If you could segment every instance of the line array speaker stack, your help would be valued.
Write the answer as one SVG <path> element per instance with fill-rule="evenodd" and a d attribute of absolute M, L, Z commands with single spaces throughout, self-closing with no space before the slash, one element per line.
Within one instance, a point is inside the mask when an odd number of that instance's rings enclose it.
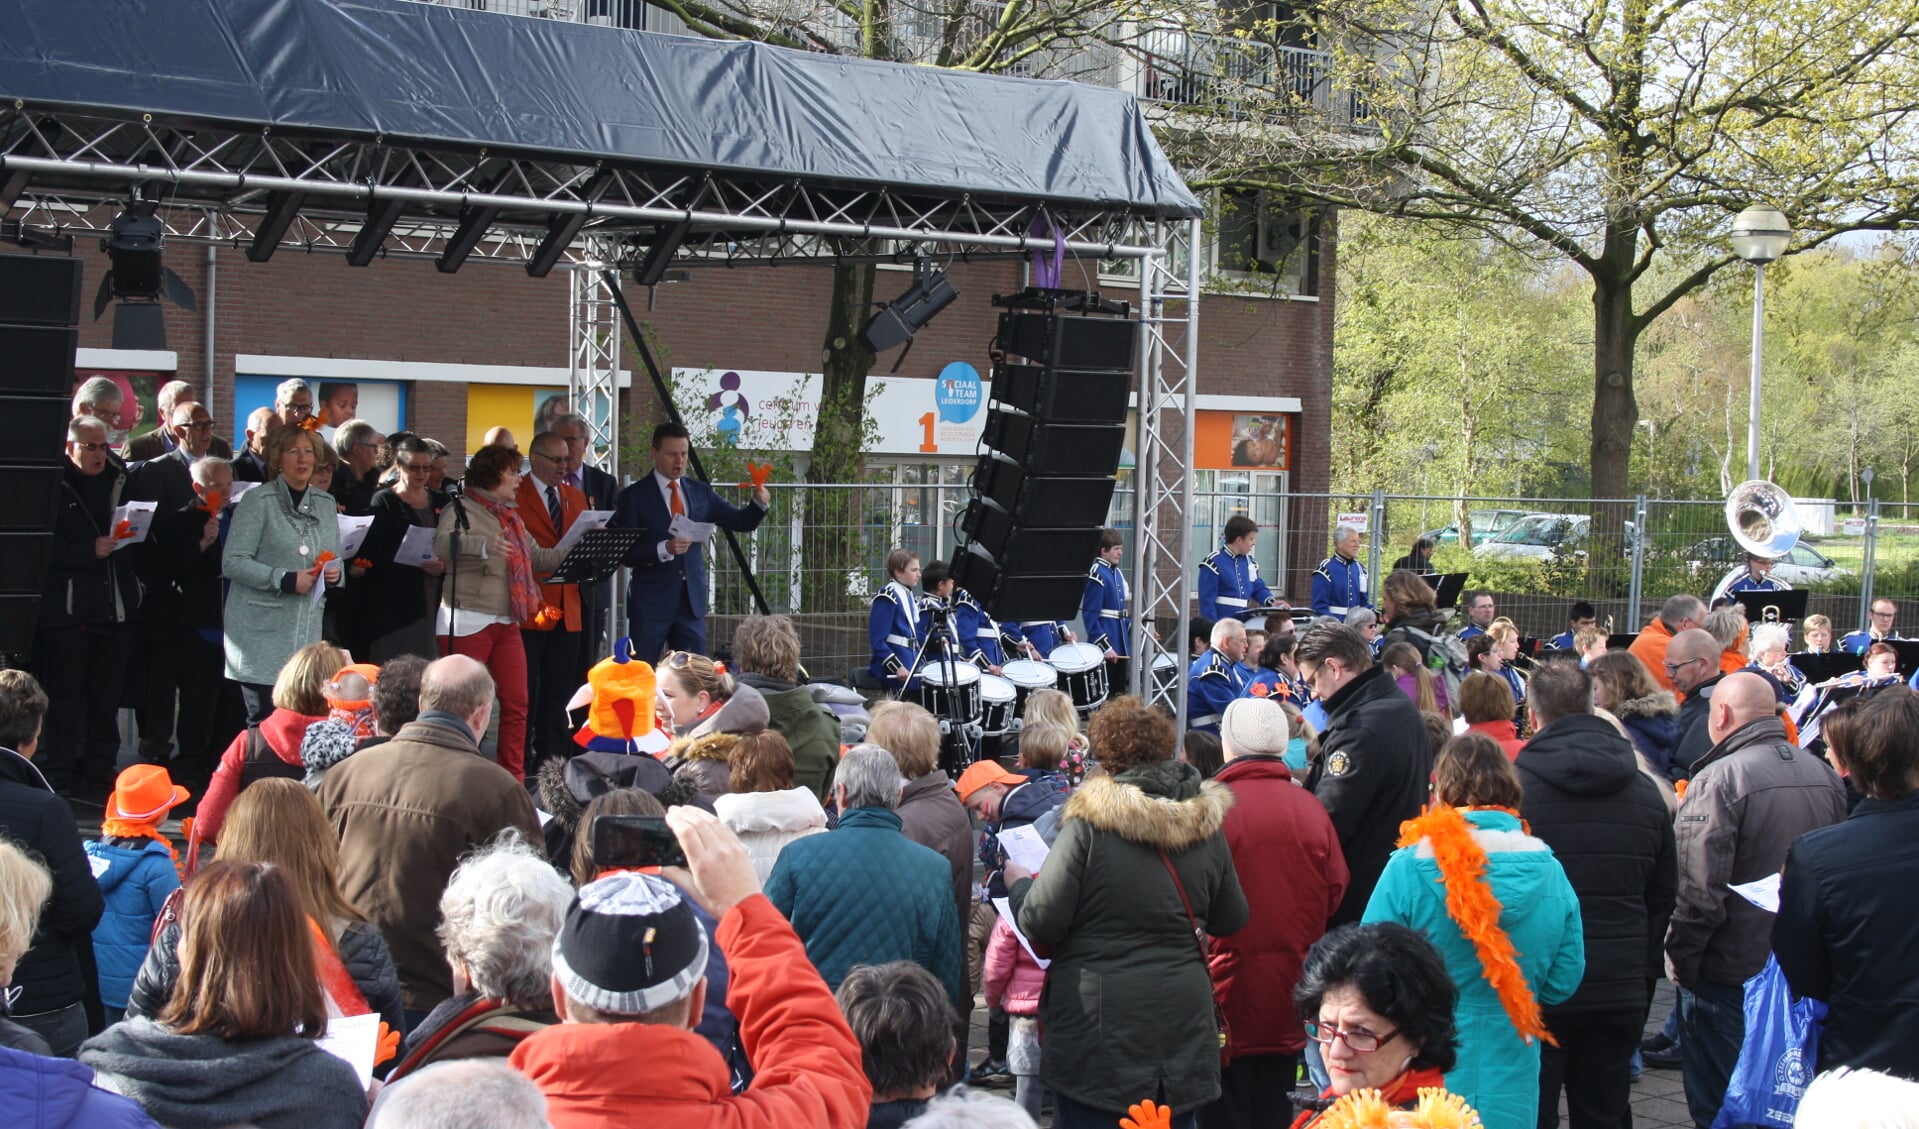
<path fill-rule="evenodd" d="M 995 617 L 1006 621 L 1075 619 L 1108 513 L 1123 448 L 1139 328 L 1125 305 L 1082 291 L 1031 288 L 1016 295 L 993 298 L 1001 308 L 983 445 L 961 530 L 967 539 L 955 556 L 955 579 Z"/>
<path fill-rule="evenodd" d="M 0 253 L 0 420 L 5 420 L 6 443 L 0 446 L 0 653 L 30 653 L 51 549 L 70 407 L 81 296 L 81 263 L 76 258 Z"/>

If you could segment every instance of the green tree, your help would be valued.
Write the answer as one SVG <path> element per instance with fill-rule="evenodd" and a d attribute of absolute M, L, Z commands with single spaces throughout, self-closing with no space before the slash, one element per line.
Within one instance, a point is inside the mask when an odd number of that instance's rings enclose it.
<path fill-rule="evenodd" d="M 1234 31 L 1243 53 L 1284 58 L 1286 45 L 1308 41 L 1332 53 L 1329 70 L 1292 83 L 1251 83 L 1233 109 L 1251 120 L 1243 129 L 1165 133 L 1177 159 L 1198 170 L 1196 185 L 1261 186 L 1340 206 L 1479 230 L 1579 271 L 1591 300 L 1589 482 L 1594 497 L 1626 497 L 1638 407 L 1635 391 L 1636 345 L 1658 318 L 1737 260 L 1725 247 L 1729 218 L 1750 203 L 1771 202 L 1792 217 L 1799 252 L 1852 230 L 1905 228 L 1919 212 L 1909 161 L 1919 86 L 1913 55 L 1919 0 L 1794 0 L 1761 6 L 1746 0 L 1442 0 L 1426 6 L 1390 0 L 1355 0 L 1337 5 L 1309 5 Z"/>

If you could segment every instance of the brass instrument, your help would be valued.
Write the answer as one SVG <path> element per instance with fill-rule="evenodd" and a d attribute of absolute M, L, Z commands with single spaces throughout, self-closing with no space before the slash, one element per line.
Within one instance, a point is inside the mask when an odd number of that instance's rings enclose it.
<path fill-rule="evenodd" d="M 1803 532 L 1803 525 L 1790 496 L 1784 489 L 1768 481 L 1754 479 L 1738 484 L 1729 495 L 1725 504 L 1727 525 L 1734 540 L 1749 553 L 1774 559 L 1787 555 L 1797 544 Z M 1762 609 L 1761 622 L 1778 622 L 1782 616 L 1777 605 L 1769 605 Z"/>

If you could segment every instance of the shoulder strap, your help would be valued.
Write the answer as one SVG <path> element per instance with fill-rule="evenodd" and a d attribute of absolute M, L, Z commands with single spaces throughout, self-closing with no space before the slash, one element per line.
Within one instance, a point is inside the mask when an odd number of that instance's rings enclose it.
<path fill-rule="evenodd" d="M 1185 912 L 1203 964 L 1209 963 L 1203 931 L 1198 925 L 1183 883 L 1165 850 L 1160 850 L 1159 855 L 1172 880 Z"/>

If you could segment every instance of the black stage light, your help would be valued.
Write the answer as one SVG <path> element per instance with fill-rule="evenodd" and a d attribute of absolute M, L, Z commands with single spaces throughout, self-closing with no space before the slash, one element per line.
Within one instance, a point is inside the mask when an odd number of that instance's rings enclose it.
<path fill-rule="evenodd" d="M 869 350 L 877 354 L 911 341 L 915 333 L 959 296 L 943 271 L 932 267 L 927 260 L 922 259 L 915 262 L 915 280 L 912 286 L 896 300 L 887 304 L 867 322 L 860 332 L 860 339 Z"/>
<path fill-rule="evenodd" d="M 117 301 L 112 344 L 115 349 L 166 349 L 166 336 L 160 301 L 162 297 L 189 311 L 197 309 L 196 297 L 181 277 L 162 263 L 165 224 L 157 215 L 159 200 L 137 194 L 126 210 L 114 219 L 100 245 L 109 258 L 110 268 L 103 278 L 94 303 L 96 321 L 111 302 Z"/>

